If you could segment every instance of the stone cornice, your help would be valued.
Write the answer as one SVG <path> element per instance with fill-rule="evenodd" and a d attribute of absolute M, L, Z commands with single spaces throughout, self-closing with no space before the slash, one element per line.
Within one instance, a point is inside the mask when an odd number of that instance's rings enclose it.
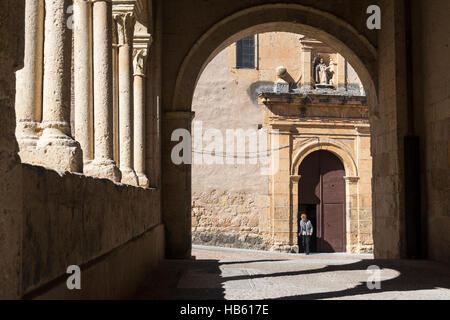
<path fill-rule="evenodd" d="M 294 106 L 324 105 L 334 105 L 367 107 L 367 97 L 363 96 L 349 96 L 343 95 L 321 94 L 303 94 L 287 93 L 283 94 L 275 93 L 260 93 L 258 96 L 261 104 L 268 105 L 284 105 L 286 104 Z"/>
<path fill-rule="evenodd" d="M 300 39 L 302 46 L 308 50 L 316 50 L 323 51 L 328 53 L 332 53 L 335 51 L 328 45 L 315 39 L 310 38 L 306 37 L 304 37 Z"/>
<path fill-rule="evenodd" d="M 112 0 L 113 7 L 113 11 L 114 13 L 123 12 L 132 12 L 137 18 L 139 21 L 145 14 L 145 0 Z"/>
<path fill-rule="evenodd" d="M 133 38 L 133 47 L 136 49 L 148 49 L 152 43 L 153 40 L 151 35 L 149 34 L 135 34 Z"/>

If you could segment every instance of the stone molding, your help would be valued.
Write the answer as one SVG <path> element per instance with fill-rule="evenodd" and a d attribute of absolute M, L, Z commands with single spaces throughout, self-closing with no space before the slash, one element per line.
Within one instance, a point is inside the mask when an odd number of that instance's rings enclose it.
<path fill-rule="evenodd" d="M 353 183 L 357 183 L 360 179 L 360 177 L 358 176 L 345 176 L 344 179 L 346 182 Z"/>

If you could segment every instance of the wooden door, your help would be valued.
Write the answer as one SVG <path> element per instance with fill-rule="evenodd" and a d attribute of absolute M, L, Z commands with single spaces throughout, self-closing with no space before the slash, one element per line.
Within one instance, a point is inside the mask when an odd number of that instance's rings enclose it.
<path fill-rule="evenodd" d="M 299 211 L 312 205 L 316 205 L 315 215 L 316 225 L 314 226 L 317 238 L 316 243 L 317 250 L 321 252 L 343 252 L 346 250 L 345 245 L 345 180 L 344 182 L 345 171 L 341 162 L 335 155 L 330 152 L 321 150 L 311 153 L 302 163 L 299 169 L 299 173 L 301 177 L 299 184 Z"/>

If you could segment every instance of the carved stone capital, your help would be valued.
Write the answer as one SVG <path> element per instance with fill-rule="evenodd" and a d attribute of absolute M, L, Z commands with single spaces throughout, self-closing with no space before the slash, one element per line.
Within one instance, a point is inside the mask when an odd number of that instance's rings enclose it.
<path fill-rule="evenodd" d="M 131 46 L 133 40 L 134 28 L 136 20 L 133 12 L 113 12 L 113 18 L 116 24 L 117 40 L 117 45 L 127 45 Z"/>
<path fill-rule="evenodd" d="M 145 77 L 146 75 L 146 67 L 145 69 L 147 58 L 147 49 L 133 49 L 133 64 L 134 76 L 141 76 Z"/>

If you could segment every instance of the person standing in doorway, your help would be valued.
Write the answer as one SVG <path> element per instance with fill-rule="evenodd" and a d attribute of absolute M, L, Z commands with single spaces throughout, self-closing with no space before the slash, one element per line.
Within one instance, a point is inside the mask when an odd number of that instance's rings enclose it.
<path fill-rule="evenodd" d="M 303 237 L 302 238 L 302 244 L 304 251 L 306 255 L 309 255 L 310 244 L 310 240 L 313 233 L 313 227 L 311 221 L 307 219 L 307 217 L 306 213 L 302 213 L 301 215 L 300 228 L 299 236 Z"/>

